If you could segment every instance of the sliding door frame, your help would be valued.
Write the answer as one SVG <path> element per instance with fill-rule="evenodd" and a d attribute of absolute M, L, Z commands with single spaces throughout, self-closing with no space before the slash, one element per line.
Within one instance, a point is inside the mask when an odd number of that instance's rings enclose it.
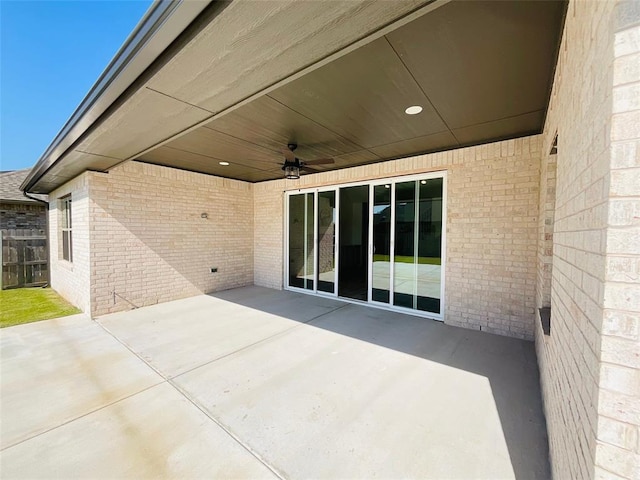
<path fill-rule="evenodd" d="M 319 201 L 319 193 L 329 191 L 333 191 L 335 196 L 335 211 L 339 213 L 339 188 L 336 186 L 327 186 L 323 187 L 300 189 L 285 191 L 284 200 L 284 234 L 285 238 L 283 255 L 284 263 L 284 277 L 283 281 L 284 289 L 304 293 L 330 297 L 338 297 L 339 228 L 339 218 L 336 214 L 334 249 L 334 292 L 332 293 L 318 290 L 319 277 L 318 268 L 318 256 L 319 252 L 318 239 L 318 223 Z M 313 212 L 314 238 L 313 273 L 314 271 L 313 289 L 306 289 L 289 285 L 290 275 L 289 268 L 290 264 L 289 259 L 289 237 L 290 231 L 289 220 L 290 216 L 289 203 L 289 197 L 297 195 L 307 194 L 314 193 L 314 208 Z"/>
<path fill-rule="evenodd" d="M 327 186 L 288 190 L 284 191 L 284 249 L 283 253 L 284 263 L 284 289 L 314 295 L 337 298 L 342 301 L 395 311 L 436 320 L 443 321 L 446 303 L 445 296 L 447 217 L 447 170 L 408 175 L 337 184 Z M 393 305 L 394 283 L 395 227 L 395 183 L 434 179 L 442 177 L 442 220 L 441 243 L 440 299 L 440 313 L 435 313 Z M 368 261 L 368 286 L 367 301 L 365 302 L 338 296 L 340 224 L 340 188 L 367 185 L 369 189 L 369 215 L 367 255 Z M 314 193 L 314 272 L 313 289 L 305 289 L 289 285 L 289 199 L 291 195 Z M 389 184 L 391 192 L 390 198 L 392 217 L 390 224 L 390 292 L 389 303 L 372 301 L 373 260 L 373 226 L 374 186 Z M 335 266 L 334 285 L 334 293 L 323 292 L 318 290 L 318 226 L 319 192 L 334 191 L 336 216 L 335 224 L 334 259 Z M 417 220 L 419 223 L 419 205 L 416 209 Z M 419 196 L 415 203 L 419 204 Z"/>
<path fill-rule="evenodd" d="M 314 293 L 324 296 L 337 297 L 338 295 L 338 272 L 339 250 L 339 189 L 334 186 L 329 186 L 325 187 L 320 187 L 312 190 L 315 192 L 316 207 L 314 223 L 315 227 L 315 235 L 314 239 L 316 252 L 314 256 L 314 261 L 316 265 L 316 281 Z M 334 291 L 333 293 L 321 291 L 318 290 L 319 277 L 318 266 L 318 258 L 320 251 L 318 243 L 319 205 L 319 193 L 333 191 L 334 193 L 335 210 L 336 214 L 334 229 L 334 243 L 333 247 L 334 271 Z"/>

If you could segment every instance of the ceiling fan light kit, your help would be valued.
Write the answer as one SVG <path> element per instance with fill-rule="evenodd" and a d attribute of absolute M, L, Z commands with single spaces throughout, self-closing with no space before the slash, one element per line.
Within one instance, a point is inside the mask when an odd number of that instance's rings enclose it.
<path fill-rule="evenodd" d="M 283 169 L 285 173 L 285 178 L 291 180 L 299 179 L 300 177 L 300 170 L 298 166 L 294 165 L 285 165 L 284 164 Z"/>

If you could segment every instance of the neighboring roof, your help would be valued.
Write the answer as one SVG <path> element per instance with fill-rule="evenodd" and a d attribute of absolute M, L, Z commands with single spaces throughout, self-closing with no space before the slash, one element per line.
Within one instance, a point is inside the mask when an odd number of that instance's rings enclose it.
<path fill-rule="evenodd" d="M 31 171 L 31 169 L 23 169 L 21 170 L 0 172 L 0 202 L 5 203 L 38 203 L 36 200 L 26 197 L 20 189 L 20 187 Z M 47 195 L 34 195 L 32 196 L 46 201 Z"/>

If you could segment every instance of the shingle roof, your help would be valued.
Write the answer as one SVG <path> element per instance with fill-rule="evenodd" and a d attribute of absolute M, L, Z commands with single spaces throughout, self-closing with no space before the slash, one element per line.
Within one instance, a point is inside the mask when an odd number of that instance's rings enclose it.
<path fill-rule="evenodd" d="M 38 203 L 34 200 L 26 197 L 20 189 L 20 186 L 28 175 L 31 169 L 23 169 L 14 171 L 0 172 L 0 202 L 21 203 Z M 45 195 L 32 195 L 35 197 L 46 201 L 47 196 Z"/>

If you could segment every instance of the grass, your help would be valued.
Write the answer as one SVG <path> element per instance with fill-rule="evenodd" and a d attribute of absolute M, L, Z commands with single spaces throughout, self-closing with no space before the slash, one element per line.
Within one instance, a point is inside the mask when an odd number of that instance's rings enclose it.
<path fill-rule="evenodd" d="M 422 264 L 441 265 L 441 258 L 435 257 L 418 257 L 418 264 Z M 414 257 L 406 256 L 395 256 L 395 262 L 404 263 L 414 263 Z M 390 256 L 388 255 L 378 254 L 374 254 L 373 259 L 375 261 L 390 261 Z"/>
<path fill-rule="evenodd" d="M 81 312 L 77 308 L 71 305 L 59 296 L 55 291 L 50 288 L 19 288 L 21 289 L 0 290 L 0 328 L 55 318 L 75 314 Z"/>

